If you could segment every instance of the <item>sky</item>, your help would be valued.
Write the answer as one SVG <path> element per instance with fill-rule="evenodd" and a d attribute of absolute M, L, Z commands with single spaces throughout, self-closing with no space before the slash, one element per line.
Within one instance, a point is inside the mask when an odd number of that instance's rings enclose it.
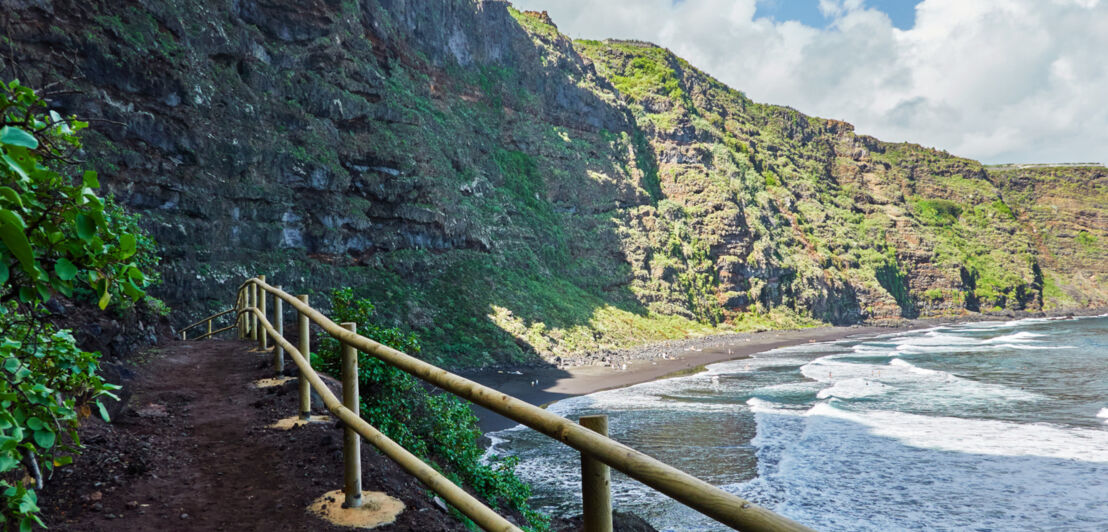
<path fill-rule="evenodd" d="M 694 65 L 759 102 L 790 106 L 811 115 L 854 123 L 857 132 L 893 142 L 908 141 L 989 163 L 1108 162 L 1108 0 L 511 0 L 518 9 L 546 10 L 562 32 L 574 38 L 617 38 L 645 40 L 667 47 Z"/>

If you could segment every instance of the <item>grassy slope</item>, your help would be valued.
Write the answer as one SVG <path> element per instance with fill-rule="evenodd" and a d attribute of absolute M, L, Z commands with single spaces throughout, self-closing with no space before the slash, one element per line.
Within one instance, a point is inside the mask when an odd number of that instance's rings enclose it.
<path fill-rule="evenodd" d="M 783 107 L 754 103 L 661 48 L 633 43 L 582 41 L 572 43 L 535 16 L 513 13 L 532 38 L 544 66 L 618 107 L 626 103 L 635 123 L 625 131 L 575 129 L 517 118 L 540 113 L 541 104 L 524 92 L 510 93 L 517 71 L 453 72 L 456 93 L 477 90 L 484 96 L 469 108 L 420 100 L 426 96 L 397 90 L 398 106 L 417 110 L 438 108 L 435 128 L 412 132 L 423 146 L 471 127 L 481 137 L 511 140 L 487 147 L 492 164 L 482 168 L 491 185 L 485 196 L 460 198 L 472 223 L 489 229 L 492 253 L 458 250 L 442 253 L 408 250 L 379 257 L 377 274 L 361 288 L 381 301 L 395 321 L 412 325 L 429 345 L 428 354 L 461 365 L 571 356 L 689 335 L 867 319 L 963 314 L 968 310 L 1041 309 L 1045 281 L 1032 238 L 979 163 L 910 144 L 890 144 L 855 135 L 849 125 L 811 117 Z M 579 54 L 590 59 L 598 75 L 564 68 Z M 462 184 L 478 178 L 463 169 Z M 1049 307 L 1065 303 L 1048 294 Z M 1093 304 L 1094 297 L 1072 303 Z"/>
<path fill-rule="evenodd" d="M 640 151 L 642 140 L 625 131 L 593 130 L 528 120 L 532 116 L 542 116 L 544 103 L 525 91 L 513 90 L 527 73 L 507 69 L 451 72 L 437 97 L 420 93 L 420 80 L 398 79 L 389 95 L 398 107 L 414 113 L 423 127 L 405 133 L 404 141 L 428 156 L 419 174 L 453 181 L 423 184 L 437 189 L 466 188 L 472 193 L 432 201 L 433 205 L 456 204 L 463 212 L 452 215 L 488 233 L 489 250 L 458 249 L 442 252 L 407 250 L 378 255 L 359 289 L 380 302 L 379 308 L 396 322 L 412 326 L 427 345 L 426 355 L 458 366 L 531 361 L 536 353 L 545 358 L 578 356 L 660 340 L 729 331 L 803 325 L 807 322 L 779 313 L 752 313 L 730 325 L 704 320 L 686 300 L 658 309 L 646 304 L 629 282 L 631 270 L 624 255 L 627 240 L 636 233 L 630 227 L 641 211 L 654 211 L 658 192 L 652 160 Z M 602 78 L 573 67 L 581 62 L 568 39 L 527 15 L 513 13 L 530 34 L 540 60 L 559 81 L 583 87 L 619 109 L 618 96 Z M 431 158 L 434 153 L 460 148 L 443 142 L 461 136 L 471 140 L 461 148 L 489 156 L 459 170 Z"/>
<path fill-rule="evenodd" d="M 540 17 L 511 11 L 505 44 L 514 61 L 464 65 L 431 59 L 416 48 L 392 13 L 369 0 L 332 6 L 333 36 L 295 44 L 267 38 L 252 26 L 200 24 L 201 19 L 224 20 L 216 7 L 191 3 L 157 5 L 158 20 L 181 21 L 171 36 L 140 8 L 101 6 L 75 46 L 94 50 L 119 68 L 153 58 L 163 71 L 185 71 L 197 98 L 213 98 L 230 104 L 172 108 L 191 129 L 217 139 L 234 129 L 234 143 L 218 144 L 195 165 L 235 177 L 190 170 L 190 190 L 219 185 L 221 200 L 250 207 L 226 220 L 221 205 L 182 191 L 181 207 L 145 206 L 163 245 L 171 245 L 165 271 L 168 287 L 196 279 L 232 283 L 248 272 L 265 272 L 290 286 L 352 286 L 377 301 L 381 319 L 419 333 L 428 359 L 458 367 L 571 356 L 696 334 L 921 315 L 957 315 L 973 309 L 1032 309 L 1105 304 L 1103 264 L 1108 243 L 1102 207 L 1085 191 L 1104 189 L 1104 174 L 986 173 L 979 163 L 918 146 L 886 143 L 855 134 L 849 124 L 806 116 L 790 108 L 756 103 L 659 47 L 625 42 L 571 41 Z M 159 157 L 156 134 L 142 143 L 94 135 L 88 144 L 105 175 L 147 176 L 137 189 L 178 187 L 172 174 L 146 168 Z M 210 232 L 268 239 L 249 259 L 214 253 L 190 236 Z M 195 58 L 194 48 L 227 38 L 240 50 L 264 41 L 272 61 Z M 280 229 L 299 228 L 308 246 L 284 245 Z M 581 103 L 583 111 L 567 114 L 559 100 Z M 362 19 L 372 17 L 375 39 L 367 39 Z"/>
<path fill-rule="evenodd" d="M 1108 170 L 1103 167 L 1048 167 L 1004 170 L 989 170 L 990 179 L 1001 188 L 1006 202 L 1011 205 L 1024 231 L 1029 234 L 1042 266 L 1044 281 L 1044 308 L 1053 309 L 1104 305 L 1108 298 Z"/>
<path fill-rule="evenodd" d="M 695 233 L 713 248 L 738 241 L 748 245 L 728 247 L 712 257 L 719 272 L 728 272 L 727 261 L 744 263 L 739 282 L 720 283 L 717 292 L 746 289 L 751 302 L 788 307 L 817 318 L 833 320 L 854 304 L 862 317 L 957 315 L 970 310 L 1034 310 L 1043 308 L 1045 281 L 1034 236 L 1019 219 L 1031 205 L 1010 205 L 979 163 L 911 144 L 891 144 L 856 135 L 848 124 L 808 117 L 788 108 L 754 103 L 664 50 L 643 43 L 580 41 L 576 45 L 626 97 L 661 159 L 660 179 L 665 196 L 679 202 L 701 226 Z M 1093 229 L 1082 241 L 1086 248 L 1104 249 Z M 1104 304 L 1105 297 L 1094 290 L 1078 304 Z M 1081 190 L 1090 185 L 1061 180 Z M 1081 275 L 1071 267 L 1064 276 Z M 1059 305 L 1048 296 L 1047 308 Z"/>

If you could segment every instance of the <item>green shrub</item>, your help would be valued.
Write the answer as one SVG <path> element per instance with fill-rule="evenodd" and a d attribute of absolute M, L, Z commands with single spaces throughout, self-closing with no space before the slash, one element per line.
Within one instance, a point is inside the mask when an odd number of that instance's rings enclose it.
<path fill-rule="evenodd" d="M 1084 230 L 1082 230 L 1076 235 L 1075 240 L 1079 246 L 1087 250 L 1092 251 L 1097 243 L 1097 237 L 1089 232 Z"/>
<path fill-rule="evenodd" d="M 771 171 L 768 170 L 763 172 L 763 176 L 766 188 L 772 187 L 779 186 L 780 182 L 776 175 Z"/>
<path fill-rule="evenodd" d="M 34 478 L 36 489 L 42 485 L 42 472 L 70 462 L 79 448 L 76 430 L 80 418 L 89 415 L 94 404 L 106 420 L 108 411 L 96 399 L 118 389 L 97 376 L 99 354 L 78 350 L 69 331 L 55 330 L 47 321 L 42 304 L 59 294 L 69 297 L 86 295 L 103 309 L 113 302 L 132 302 L 143 298 L 152 279 L 143 272 L 156 263 L 152 243 L 138 228 L 133 217 L 94 193 L 99 186 L 97 173 L 75 169 L 70 155 L 81 146 L 76 133 L 87 124 L 45 110 L 45 103 L 33 90 L 15 81 L 0 85 L 0 339 L 0 511 L 0 528 L 26 530 L 41 524 L 35 491 L 22 484 L 5 481 L 21 466 Z"/>
<path fill-rule="evenodd" d="M 923 223 L 930 225 L 950 225 L 957 222 L 963 211 L 963 206 L 953 201 L 942 199 L 933 199 L 929 200 L 917 200 L 914 204 L 916 212 Z"/>
<path fill-rule="evenodd" d="M 414 377 L 382 362 L 369 354 L 359 353 L 359 377 L 362 417 L 383 433 L 440 471 L 457 484 L 467 486 L 493 506 L 520 511 L 532 530 L 547 530 L 547 518 L 530 507 L 527 502 L 531 491 L 513 472 L 518 459 L 494 457 L 483 462 L 484 451 L 479 443 L 481 434 L 476 417 L 467 403 L 449 394 L 429 391 L 428 387 Z M 340 322 L 354 322 L 358 324 L 358 333 L 395 349 L 414 355 L 420 352 L 420 343 L 414 335 L 376 324 L 374 319 L 375 307 L 369 300 L 355 297 L 350 287 L 332 291 L 331 298 L 334 319 Z M 340 343 L 330 338 L 321 341 L 319 351 L 312 353 L 313 365 L 333 374 L 341 374 Z"/>

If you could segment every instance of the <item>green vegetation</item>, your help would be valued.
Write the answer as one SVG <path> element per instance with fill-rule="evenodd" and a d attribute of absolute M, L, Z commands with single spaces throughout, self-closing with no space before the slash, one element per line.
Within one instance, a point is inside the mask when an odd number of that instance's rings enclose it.
<path fill-rule="evenodd" d="M 1077 235 L 1075 238 L 1075 242 L 1084 250 L 1091 251 L 1095 249 L 1097 241 L 1097 237 L 1088 231 L 1082 230 Z"/>
<path fill-rule="evenodd" d="M 523 516 L 530 530 L 547 530 L 548 518 L 528 506 L 530 488 L 515 475 L 514 468 L 519 459 L 512 457 L 491 457 L 487 462 L 482 460 L 484 451 L 479 442 L 481 436 L 476 417 L 466 402 L 443 392 L 430 392 L 419 380 L 364 353 L 359 353 L 359 384 L 362 391 L 361 416 L 386 435 L 434 467 L 456 483 L 469 488 L 495 508 L 515 510 Z M 374 305 L 368 300 L 354 297 L 353 291 L 348 288 L 334 291 L 331 296 L 332 314 L 337 321 L 358 323 L 359 334 L 413 355 L 419 355 L 421 345 L 415 335 L 377 324 Z M 328 336 L 313 355 L 313 365 L 335 375 L 341 374 L 340 344 Z"/>
<path fill-rule="evenodd" d="M 914 206 L 921 221 L 926 224 L 943 226 L 953 224 L 957 222 L 963 211 L 963 206 L 953 201 L 942 199 L 919 199 L 914 202 Z"/>
<path fill-rule="evenodd" d="M 114 301 L 136 301 L 145 297 L 145 289 L 153 280 L 142 271 L 157 263 L 150 253 L 154 244 L 138 230 L 133 218 L 95 193 L 99 185 L 96 173 L 77 171 L 69 161 L 81 144 L 75 134 L 87 124 L 45 110 L 45 103 L 30 89 L 13 80 L 0 88 L 0 307 L 0 461 L 0 523 L 6 529 L 28 530 L 35 524 L 42 526 L 34 488 L 2 479 L 23 466 L 39 488 L 53 467 L 70 463 L 80 447 L 76 431 L 79 419 L 90 414 L 94 405 L 106 420 L 108 412 L 98 398 L 111 395 L 116 388 L 97 376 L 99 354 L 79 350 L 69 332 L 50 326 L 42 304 L 58 295 L 76 298 L 86 294 L 104 310 Z"/>

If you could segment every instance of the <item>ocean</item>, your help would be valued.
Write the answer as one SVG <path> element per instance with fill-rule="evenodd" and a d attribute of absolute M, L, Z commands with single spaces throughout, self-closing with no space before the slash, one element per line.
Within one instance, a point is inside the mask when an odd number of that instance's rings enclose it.
<path fill-rule="evenodd" d="M 710 365 L 701 373 L 567 399 L 548 406 L 551 411 L 569 418 L 598 413 L 609 414 L 611 437 L 741 496 L 821 531 L 980 531 L 1026 530 L 1108 531 L 1108 316 L 1061 320 L 1031 319 L 972 323 L 771 350 L 750 358 Z M 518 455 L 520 475 L 535 486 L 535 504 L 554 515 L 580 514 L 578 453 L 522 426 L 492 433 L 492 453 Z M 613 470 L 613 503 L 616 509 L 638 513 L 660 530 L 702 531 L 727 529 Z"/>

